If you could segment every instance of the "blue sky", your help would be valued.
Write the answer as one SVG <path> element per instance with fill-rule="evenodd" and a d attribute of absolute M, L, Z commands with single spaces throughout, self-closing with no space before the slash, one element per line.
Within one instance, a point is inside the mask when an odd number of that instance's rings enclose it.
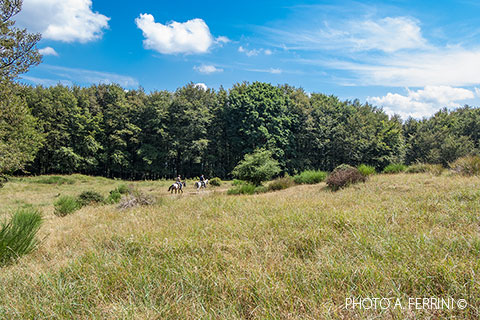
<path fill-rule="evenodd" d="M 23 76 L 21 81 L 32 84 L 53 85 L 58 83 L 88 86 L 94 83 L 117 83 L 128 89 L 143 87 L 148 92 L 156 90 L 173 90 L 190 82 L 198 83 L 217 90 L 222 85 L 229 89 L 235 82 L 250 81 L 265 81 L 275 85 L 284 83 L 303 88 L 309 93 L 316 92 L 335 95 L 343 99 L 360 99 L 382 107 L 390 114 L 396 113 L 405 118 L 429 116 L 442 107 L 454 108 L 465 104 L 478 105 L 480 99 L 480 44 L 480 3 L 475 1 L 272 1 L 154 1 L 58 0 L 24 0 L 23 10 L 17 17 L 17 24 L 30 30 L 42 33 L 43 38 L 38 47 L 44 52 L 43 63 Z"/>

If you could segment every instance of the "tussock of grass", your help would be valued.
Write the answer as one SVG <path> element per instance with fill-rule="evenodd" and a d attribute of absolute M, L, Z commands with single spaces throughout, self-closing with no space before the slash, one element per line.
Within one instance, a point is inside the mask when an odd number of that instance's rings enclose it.
<path fill-rule="evenodd" d="M 407 166 L 403 164 L 389 164 L 388 166 L 384 168 L 382 172 L 388 174 L 395 174 L 403 172 L 407 169 Z"/>
<path fill-rule="evenodd" d="M 286 189 L 295 185 L 295 182 L 293 178 L 289 176 L 284 176 L 286 177 L 278 178 L 270 182 L 267 187 L 268 191 L 276 191 Z"/>
<path fill-rule="evenodd" d="M 450 166 L 453 172 L 459 174 L 467 176 L 480 175 L 480 156 L 468 156 L 460 158 L 453 162 Z"/>
<path fill-rule="evenodd" d="M 33 250 L 37 243 L 35 236 L 36 236 L 42 222 L 42 218 L 39 212 L 32 208 L 24 208 L 16 211 L 10 221 L 2 223 L 0 227 L 0 267 L 5 265 L 15 260 L 21 256 L 29 253 Z"/>
<path fill-rule="evenodd" d="M 375 174 L 376 172 L 375 168 L 372 166 L 367 165 L 363 164 L 362 164 L 360 165 L 359 165 L 357 169 L 358 169 L 360 173 L 364 176 L 369 176 Z"/>
<path fill-rule="evenodd" d="M 416 163 L 416 164 L 409 165 L 405 171 L 407 173 L 430 173 L 436 175 L 441 175 L 444 170 L 443 166 L 439 164 Z"/>
<path fill-rule="evenodd" d="M 316 184 L 321 182 L 325 180 L 327 176 L 327 173 L 323 171 L 315 170 L 306 170 L 297 175 L 295 175 L 294 178 L 295 183 L 300 184 Z"/>
<path fill-rule="evenodd" d="M 72 196 L 64 195 L 65 196 L 60 196 L 60 198 L 54 203 L 55 211 L 55 215 L 62 217 L 63 217 L 74 212 L 82 207 L 82 205 L 76 198 Z"/>
<path fill-rule="evenodd" d="M 57 185 L 68 184 L 73 184 L 75 183 L 75 179 L 61 176 L 42 176 L 29 180 L 34 183 L 45 184 L 53 184 Z"/>

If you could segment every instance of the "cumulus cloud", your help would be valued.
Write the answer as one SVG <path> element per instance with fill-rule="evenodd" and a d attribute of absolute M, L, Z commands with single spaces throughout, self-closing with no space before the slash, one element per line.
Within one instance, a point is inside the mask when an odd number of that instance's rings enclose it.
<path fill-rule="evenodd" d="M 141 14 L 135 21 L 138 28 L 142 30 L 145 40 L 143 41 L 145 49 L 151 49 L 163 54 L 176 54 L 180 53 L 191 54 L 198 54 L 208 52 L 212 45 L 216 43 L 225 43 L 229 41 L 228 38 L 221 36 L 215 39 L 210 32 L 209 28 L 203 19 L 193 19 L 182 23 L 174 21 L 167 24 L 157 23 L 151 14 Z"/>
<path fill-rule="evenodd" d="M 208 74 L 220 72 L 224 72 L 222 68 L 218 68 L 212 65 L 201 65 L 199 66 L 194 66 L 194 70 L 204 74 Z"/>
<path fill-rule="evenodd" d="M 475 92 L 462 88 L 456 88 L 448 86 L 426 86 L 425 88 L 414 91 L 407 89 L 407 95 L 403 95 L 396 93 L 389 93 L 382 97 L 368 97 L 367 101 L 372 104 L 382 106 L 389 115 L 398 114 L 404 119 L 409 117 L 420 118 L 430 116 L 442 107 L 460 107 L 459 101 L 475 98 Z"/>
<path fill-rule="evenodd" d="M 204 83 L 197 83 L 193 86 L 200 88 L 204 90 L 207 90 L 208 88 L 206 84 Z"/>
<path fill-rule="evenodd" d="M 48 56 L 46 55 L 58 56 L 58 53 L 51 47 L 46 47 L 38 50 L 41 55 Z"/>
<path fill-rule="evenodd" d="M 26 27 L 31 31 L 40 32 L 45 39 L 67 42 L 79 42 L 83 43 L 95 40 L 102 37 L 104 29 L 108 28 L 108 24 L 109 18 L 97 12 L 92 11 L 92 0 L 24 0 L 22 10 L 17 17 L 17 21 L 19 25 Z"/>

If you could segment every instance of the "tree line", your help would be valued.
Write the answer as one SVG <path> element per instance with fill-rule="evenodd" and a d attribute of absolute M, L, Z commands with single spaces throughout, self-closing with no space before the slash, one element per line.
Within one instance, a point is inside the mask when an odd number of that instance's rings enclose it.
<path fill-rule="evenodd" d="M 479 148 L 480 122 L 480 110 L 467 106 L 453 111 L 441 110 L 429 119 L 403 121 L 397 116 L 389 117 L 382 109 L 356 101 L 341 101 L 337 97 L 314 93 L 309 95 L 302 89 L 286 85 L 278 86 L 260 82 L 235 84 L 230 90 L 204 89 L 191 83 L 172 92 L 159 90 L 148 94 L 141 89 L 128 91 L 115 84 L 94 85 L 90 87 L 68 87 L 60 85 L 49 87 L 16 86 L 16 98 L 25 102 L 34 121 L 30 121 L 30 131 L 38 133 L 38 137 L 27 142 L 36 151 L 32 160 L 24 169 L 31 174 L 76 173 L 133 179 L 169 178 L 179 174 L 190 178 L 202 174 L 227 178 L 235 166 L 245 155 L 259 148 L 270 150 L 280 165 L 283 173 L 293 174 L 308 169 L 330 170 L 343 163 L 352 165 L 369 164 L 380 170 L 391 163 L 407 163 L 422 162 L 447 164 L 461 156 L 477 152 Z"/>

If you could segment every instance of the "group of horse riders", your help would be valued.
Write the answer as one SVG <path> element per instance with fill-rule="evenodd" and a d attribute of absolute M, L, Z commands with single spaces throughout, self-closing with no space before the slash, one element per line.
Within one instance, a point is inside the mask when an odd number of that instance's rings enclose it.
<path fill-rule="evenodd" d="M 169 191 L 177 193 L 177 191 L 179 192 L 183 192 L 183 187 L 186 186 L 186 183 L 182 181 L 181 176 L 182 175 L 178 175 L 176 179 L 176 182 L 167 190 Z M 208 183 L 208 179 L 205 179 L 204 175 L 202 174 L 200 177 L 199 181 L 195 183 L 195 184 L 197 188 L 197 192 L 201 187 L 206 188 L 206 184 Z"/>

